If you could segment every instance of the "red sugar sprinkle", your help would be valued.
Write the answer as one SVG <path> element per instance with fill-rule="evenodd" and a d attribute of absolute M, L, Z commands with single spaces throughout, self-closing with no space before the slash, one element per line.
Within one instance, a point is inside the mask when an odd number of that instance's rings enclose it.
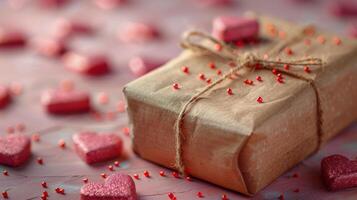
<path fill-rule="evenodd" d="M 217 75 L 221 75 L 222 73 L 222 71 L 220 70 L 218 70 L 216 71 Z"/>
<path fill-rule="evenodd" d="M 81 180 L 85 183 L 88 183 L 88 178 L 84 178 Z"/>
<path fill-rule="evenodd" d="M 321 35 L 317 37 L 317 41 L 321 44 L 324 44 L 326 40 L 324 36 Z"/>
<path fill-rule="evenodd" d="M 262 65 L 258 63 L 256 63 L 255 66 L 255 70 L 259 70 L 262 69 Z"/>
<path fill-rule="evenodd" d="M 63 149 L 66 147 L 66 144 L 64 140 L 62 139 L 60 139 L 58 143 L 58 146 Z"/>
<path fill-rule="evenodd" d="M 138 174 L 134 174 L 133 177 L 138 180 L 139 180 L 139 175 Z"/>
<path fill-rule="evenodd" d="M 130 131 L 129 127 L 124 127 L 123 126 L 122 131 L 126 136 L 129 136 L 130 135 Z"/>
<path fill-rule="evenodd" d="M 279 83 L 284 83 L 284 79 L 283 81 L 282 77 L 276 77 L 276 81 Z"/>
<path fill-rule="evenodd" d="M 7 170 L 3 170 L 3 175 L 5 176 L 9 176 L 9 174 Z"/>
<path fill-rule="evenodd" d="M 102 92 L 98 94 L 98 102 L 103 105 L 103 104 L 107 104 L 109 101 L 109 97 L 107 93 L 103 92 Z"/>
<path fill-rule="evenodd" d="M 189 73 L 189 68 L 186 66 L 182 66 L 182 69 L 181 67 L 182 72 L 183 72 L 187 74 Z"/>
<path fill-rule="evenodd" d="M 45 190 L 42 194 L 43 197 L 47 198 L 48 196 L 48 192 L 46 191 Z"/>
<path fill-rule="evenodd" d="M 277 198 L 280 200 L 284 200 L 284 195 L 282 194 Z"/>
<path fill-rule="evenodd" d="M 224 193 L 221 197 L 222 200 L 229 200 L 228 196 L 225 194 Z"/>
<path fill-rule="evenodd" d="M 118 167 L 120 166 L 120 162 L 119 161 L 115 161 L 114 164 L 117 168 Z"/>
<path fill-rule="evenodd" d="M 38 133 L 34 133 L 32 136 L 32 140 L 35 142 L 39 142 L 40 140 L 40 135 Z"/>
<path fill-rule="evenodd" d="M 207 84 L 211 84 L 212 81 L 211 78 L 208 78 L 206 81 Z"/>
<path fill-rule="evenodd" d="M 148 178 L 150 177 L 150 175 L 149 171 L 145 170 L 143 173 L 144 176 Z"/>
<path fill-rule="evenodd" d="M 283 78 L 282 74 L 280 73 L 278 73 L 277 76 L 281 78 Z"/>
<path fill-rule="evenodd" d="M 218 44 L 215 44 L 215 50 L 217 51 L 221 51 L 222 49 L 222 45 Z"/>
<path fill-rule="evenodd" d="M 301 191 L 300 190 L 299 188 L 295 188 L 297 189 L 293 190 L 293 192 L 297 193 Z"/>
<path fill-rule="evenodd" d="M 56 188 L 55 191 L 56 193 L 64 195 L 65 194 L 65 190 L 62 188 Z"/>
<path fill-rule="evenodd" d="M 43 159 L 40 157 L 37 158 L 37 163 L 41 165 L 43 165 Z"/>
<path fill-rule="evenodd" d="M 203 198 L 204 196 L 202 192 L 197 192 L 197 197 L 199 198 Z"/>
<path fill-rule="evenodd" d="M 253 81 L 248 79 L 247 79 L 243 82 L 248 85 L 253 85 Z"/>
<path fill-rule="evenodd" d="M 200 73 L 198 76 L 199 79 L 201 80 L 205 80 L 206 78 L 204 74 Z"/>
<path fill-rule="evenodd" d="M 173 89 L 176 90 L 180 89 L 180 85 L 178 83 L 174 83 L 172 86 Z"/>
<path fill-rule="evenodd" d="M 172 176 L 176 178 L 180 178 L 179 174 L 176 172 L 172 172 Z"/>
<path fill-rule="evenodd" d="M 101 173 L 101 177 L 105 179 L 107 176 L 105 173 Z"/>
<path fill-rule="evenodd" d="M 108 168 L 110 171 L 114 171 L 114 167 L 111 165 L 109 165 Z"/>
<path fill-rule="evenodd" d="M 257 75 L 256 80 L 261 82 L 262 80 L 261 76 L 258 76 Z"/>
<path fill-rule="evenodd" d="M 216 67 L 214 62 L 210 62 L 209 64 L 208 62 L 208 66 L 212 69 L 215 69 Z"/>
<path fill-rule="evenodd" d="M 288 55 L 292 55 L 293 53 L 292 49 L 290 48 L 285 48 L 285 53 Z"/>
<path fill-rule="evenodd" d="M 310 73 L 310 68 L 308 66 L 304 66 L 304 70 L 306 73 Z"/>
<path fill-rule="evenodd" d="M 276 69 L 272 69 L 272 73 L 276 75 L 278 74 L 278 71 Z"/>
<path fill-rule="evenodd" d="M 263 98 L 262 97 L 258 97 L 257 100 L 258 103 L 263 103 Z"/>
<path fill-rule="evenodd" d="M 192 181 L 191 177 L 187 176 L 185 179 L 188 181 Z"/>
<path fill-rule="evenodd" d="M 165 176 L 165 172 L 163 171 L 161 171 L 159 172 L 160 176 L 164 177 Z"/>
<path fill-rule="evenodd" d="M 5 191 L 1 193 L 3 194 L 2 195 L 4 199 L 8 199 L 9 197 L 8 193 Z"/>
<path fill-rule="evenodd" d="M 47 183 L 44 181 L 42 181 L 41 184 L 43 188 L 47 188 Z"/>
<path fill-rule="evenodd" d="M 338 45 L 342 44 L 342 43 L 341 39 L 337 37 L 333 37 L 333 39 L 332 39 L 334 44 L 338 46 Z"/>
<path fill-rule="evenodd" d="M 233 95 L 233 92 L 231 88 L 227 88 L 227 90 L 226 90 L 228 95 Z"/>
<path fill-rule="evenodd" d="M 175 198 L 176 198 L 174 194 L 171 192 L 169 194 L 168 192 L 168 196 L 171 200 Z"/>
<path fill-rule="evenodd" d="M 284 66 L 283 66 L 285 70 L 289 70 L 290 66 L 288 64 L 284 64 Z"/>

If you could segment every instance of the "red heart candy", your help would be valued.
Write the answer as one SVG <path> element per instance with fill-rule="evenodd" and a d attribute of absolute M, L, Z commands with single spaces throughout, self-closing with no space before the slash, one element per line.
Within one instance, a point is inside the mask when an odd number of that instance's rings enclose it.
<path fill-rule="evenodd" d="M 7 87 L 3 86 L 0 85 L 0 109 L 5 107 L 9 104 L 11 100 L 11 96 L 9 91 Z"/>
<path fill-rule="evenodd" d="M 357 160 L 350 160 L 347 158 L 341 155 L 330 155 L 332 156 L 325 157 L 321 162 L 321 166 L 322 176 L 324 180 L 325 183 L 330 190 L 337 190 L 352 187 L 356 187 L 357 185 Z"/>
<path fill-rule="evenodd" d="M 19 134 L 10 134 L 12 135 L 8 135 L 1 137 L 0 138 L 0 164 L 2 164 L 15 167 L 19 166 L 26 162 L 29 158 L 31 153 L 31 145 L 30 140 L 27 136 Z"/>
<path fill-rule="evenodd" d="M 88 23 L 87 23 L 73 19 L 61 18 L 55 22 L 54 30 L 54 34 L 57 38 L 66 39 L 70 38 L 71 36 L 78 35 L 90 35 L 94 33 L 94 27 Z"/>
<path fill-rule="evenodd" d="M 74 53 L 66 53 L 63 59 L 65 67 L 69 69 L 78 73 L 86 75 L 95 76 L 103 75 L 109 72 L 110 71 L 109 66 L 109 64 L 106 57 L 102 55 L 82 55 Z"/>
<path fill-rule="evenodd" d="M 4 28 L 0 27 L 0 48 L 6 48 L 17 47 L 21 47 L 25 45 L 26 43 L 26 37 L 22 32 L 15 30 L 8 30 Z"/>
<path fill-rule="evenodd" d="M 122 141 L 118 135 L 114 134 L 109 134 L 101 133 L 103 134 L 98 134 L 94 132 L 84 132 L 73 135 L 73 141 L 75 149 L 77 153 L 83 160 L 89 164 L 100 162 L 112 159 L 117 157 L 121 155 L 122 151 Z"/>
<path fill-rule="evenodd" d="M 41 99 L 41 102 L 44 107 L 48 113 L 57 114 L 64 114 L 79 113 L 86 112 L 90 111 L 91 107 L 90 106 L 90 98 L 88 93 L 87 92 L 72 90 L 58 89 L 54 89 L 56 90 L 49 90 L 44 92 Z"/>
<path fill-rule="evenodd" d="M 88 183 L 84 185 L 81 189 L 81 200 L 136 200 L 137 198 L 135 184 L 132 178 L 128 175 L 123 174 L 119 173 L 116 173 L 111 175 L 106 179 L 104 183 Z"/>
<path fill-rule="evenodd" d="M 66 45 L 65 41 L 64 41 L 60 39 L 39 39 L 34 41 L 34 45 L 36 49 L 40 54 L 50 57 L 58 57 L 64 54 L 68 49 L 67 45 Z"/>
<path fill-rule="evenodd" d="M 222 16 L 215 18 L 213 22 L 213 26 L 212 35 L 218 39 L 222 40 L 226 42 L 230 42 L 242 40 L 253 40 L 257 38 L 259 31 L 259 24 L 257 20 L 255 19 L 246 18 L 230 16 Z"/>
<path fill-rule="evenodd" d="M 137 76 L 141 76 L 157 68 L 163 64 L 164 64 L 164 61 L 162 61 L 151 59 L 144 57 L 133 57 L 129 62 L 129 67 L 133 74 Z"/>
<path fill-rule="evenodd" d="M 159 37 L 159 30 L 154 25 L 150 24 L 136 22 L 132 22 L 127 25 L 124 29 L 120 29 L 119 32 L 119 39 L 124 42 L 131 43 L 138 43 L 150 41 L 155 39 Z"/>

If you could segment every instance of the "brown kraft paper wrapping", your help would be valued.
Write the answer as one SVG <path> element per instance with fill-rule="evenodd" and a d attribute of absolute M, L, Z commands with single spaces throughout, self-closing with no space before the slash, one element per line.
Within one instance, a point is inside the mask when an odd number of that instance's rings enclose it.
<path fill-rule="evenodd" d="M 316 123 L 316 95 L 307 81 L 285 76 L 283 84 L 277 82 L 274 74 L 267 70 L 257 70 L 251 73 L 241 72 L 235 78 L 225 80 L 204 94 L 190 109 L 184 118 L 183 129 L 185 137 L 183 145 L 183 160 L 186 168 L 190 175 L 245 194 L 251 195 L 256 193 L 289 169 L 317 150 L 319 141 Z M 126 85 L 124 91 L 126 97 L 131 130 L 133 134 L 133 144 L 135 152 L 143 158 L 167 167 L 173 168 L 175 164 L 175 136 L 174 125 L 183 106 L 190 98 L 208 84 L 197 78 L 200 72 L 213 81 L 219 77 L 216 72 L 208 67 L 208 63 L 212 62 L 224 73 L 230 70 L 226 60 L 211 53 L 201 53 L 185 50 L 182 54 L 158 69 Z M 321 142 L 324 143 L 357 118 L 357 48 L 357 42 L 342 37 L 340 46 L 333 42 L 334 35 L 318 32 L 290 45 L 294 53 L 290 56 L 283 52 L 271 59 L 278 57 L 285 60 L 309 57 L 321 58 L 326 64 L 306 75 L 313 79 L 319 93 L 323 119 Z M 301 27 L 284 21 L 263 17 L 260 18 L 262 42 L 252 47 L 242 48 L 240 52 L 251 51 L 261 57 L 284 39 L 273 35 L 264 28 L 273 24 L 280 31 L 284 31 L 287 37 L 302 29 Z M 187 75 L 181 71 L 181 66 L 188 66 L 190 71 Z M 172 83 L 179 83 L 181 87 L 178 91 L 172 89 Z M 316 38 L 322 34 L 326 40 L 322 45 Z M 247 79 L 254 80 L 254 85 L 247 85 L 243 81 Z M 232 88 L 234 95 L 227 95 L 226 88 Z M 265 102 L 260 104 L 255 100 L 261 96 Z M 262 76 L 263 82 L 255 81 L 256 76 Z M 312 42 L 309 46 L 303 42 L 306 38 Z"/>

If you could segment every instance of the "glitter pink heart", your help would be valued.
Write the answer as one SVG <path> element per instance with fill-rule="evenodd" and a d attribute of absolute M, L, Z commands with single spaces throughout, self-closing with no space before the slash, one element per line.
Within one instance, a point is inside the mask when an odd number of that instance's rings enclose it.
<path fill-rule="evenodd" d="M 15 167 L 19 166 L 23 164 L 29 159 L 31 152 L 31 145 L 30 140 L 27 136 L 19 134 L 15 134 L 11 135 L 7 135 L 2 137 L 0 137 L 0 164 L 2 164 L 10 166 Z"/>
<path fill-rule="evenodd" d="M 341 155 L 332 155 L 325 158 L 321 161 L 321 170 L 323 179 L 328 189 L 333 190 L 338 190 L 353 187 L 357 187 L 357 160 L 350 160 L 347 158 Z"/>
<path fill-rule="evenodd" d="M 135 184 L 132 178 L 128 175 L 123 174 L 119 173 L 116 173 L 111 175 L 106 179 L 104 183 L 88 183 L 84 185 L 81 189 L 81 200 L 136 200 L 137 198 Z"/>
<path fill-rule="evenodd" d="M 122 141 L 120 137 L 115 134 L 101 133 L 100 134 L 93 132 L 83 132 L 74 135 L 72 139 L 73 139 L 74 147 L 76 152 L 86 163 L 90 164 L 108 160 L 115 158 L 121 155 L 122 151 Z"/>

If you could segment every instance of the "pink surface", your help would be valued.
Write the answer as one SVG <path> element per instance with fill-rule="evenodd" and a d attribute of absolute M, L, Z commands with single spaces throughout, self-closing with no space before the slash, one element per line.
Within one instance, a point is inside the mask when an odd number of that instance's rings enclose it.
<path fill-rule="evenodd" d="M 0 134 L 5 134 L 9 127 L 18 131 L 18 125 L 22 123 L 26 125 L 25 133 L 29 135 L 36 133 L 40 133 L 40 142 L 33 142 L 33 153 L 28 163 L 15 169 L 0 165 L 0 171 L 7 169 L 9 176 L 0 176 L 0 192 L 7 189 L 10 199 L 20 200 L 27 199 L 39 199 L 43 191 L 47 190 L 51 199 L 80 199 L 80 189 L 83 184 L 82 179 L 86 177 L 91 181 L 102 181 L 100 173 L 113 174 L 108 168 L 116 160 L 122 161 L 120 167 L 114 167 L 115 171 L 132 175 L 139 174 L 139 180 L 135 180 L 138 195 L 140 200 L 168 200 L 168 192 L 173 192 L 178 199 L 198 199 L 197 193 L 202 192 L 204 199 L 217 200 L 225 193 L 231 199 L 247 199 L 247 197 L 192 178 L 192 181 L 172 177 L 171 171 L 138 158 L 131 150 L 130 137 L 127 136 L 127 113 L 117 112 L 117 107 L 123 98 L 121 90 L 124 84 L 135 78 L 128 66 L 129 59 L 140 54 L 163 59 L 175 57 L 181 50 L 178 45 L 182 32 L 193 27 L 202 29 L 209 32 L 213 18 L 220 15 L 241 15 L 247 9 L 299 22 L 303 24 L 314 23 L 333 32 L 345 34 L 347 25 L 357 22 L 354 18 L 343 19 L 331 17 L 328 11 L 328 0 L 316 0 L 301 4 L 297 4 L 282 0 L 262 1 L 258 0 L 236 1 L 229 6 L 203 7 L 197 4 L 200 0 L 157 0 L 153 1 L 141 0 L 128 0 L 127 4 L 113 10 L 101 10 L 91 1 L 75 1 L 59 10 L 43 9 L 31 1 L 20 7 L 11 8 L 5 1 L 0 1 L 0 25 L 21 27 L 32 38 L 43 37 L 48 39 L 57 20 L 62 17 L 77 18 L 93 25 L 96 30 L 93 35 L 77 36 L 70 39 L 69 48 L 75 52 L 100 53 L 107 55 L 112 65 L 112 73 L 99 77 L 86 77 L 65 69 L 61 60 L 41 56 L 34 48 L 0 50 L 0 84 L 21 83 L 24 87 L 22 94 L 14 97 L 12 103 L 0 112 Z M 317 153 L 292 169 L 251 199 L 276 199 L 282 194 L 287 199 L 322 199 L 326 200 L 337 199 L 351 200 L 357 197 L 357 188 L 330 193 L 323 184 L 320 173 L 320 161 L 325 155 L 342 154 L 353 160 L 357 155 L 357 124 L 354 124 L 330 142 Z M 61 116 L 52 116 L 44 112 L 41 103 L 41 94 L 45 89 L 54 88 L 65 78 L 75 81 L 75 87 L 91 92 L 95 113 Z M 125 149 L 122 157 L 110 161 L 89 166 L 76 155 L 73 148 L 72 135 L 83 130 L 92 130 L 102 132 L 116 132 L 122 138 Z M 144 21 L 159 26 L 160 38 L 142 43 L 127 43 L 118 39 L 118 31 L 124 29 L 128 22 Z M 107 104 L 100 104 L 96 96 L 104 91 L 110 96 Z M 57 194 L 54 190 L 58 187 L 65 188 L 65 195 Z M 65 141 L 67 148 L 59 148 L 58 143 L 61 139 Z M 44 164 L 39 166 L 36 157 L 42 157 Z M 152 177 L 147 178 L 142 175 L 147 169 Z M 48 188 L 44 189 L 41 185 L 41 181 L 47 181 Z M 167 176 L 160 176 L 159 171 L 164 171 Z"/>

